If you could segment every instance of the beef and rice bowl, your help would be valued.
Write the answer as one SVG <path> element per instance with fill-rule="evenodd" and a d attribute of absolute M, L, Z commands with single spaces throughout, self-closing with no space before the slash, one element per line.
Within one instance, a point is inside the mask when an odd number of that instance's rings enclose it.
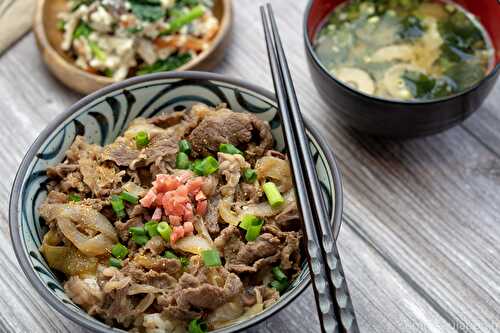
<path fill-rule="evenodd" d="M 288 285 L 300 272 L 302 231 L 298 215 L 289 163 L 285 155 L 273 149 L 273 140 L 269 125 L 251 114 L 233 112 L 222 105 L 213 109 L 199 103 L 187 111 L 164 114 L 150 118 L 136 118 L 125 132 L 112 143 L 103 147 L 86 142 L 83 137 L 77 137 L 67 152 L 63 162 L 47 169 L 49 193 L 38 212 L 49 228 L 43 239 L 41 250 L 49 266 L 60 273 L 68 296 L 91 315 L 112 326 L 135 332 L 204 332 L 252 317 L 276 302 Z"/>

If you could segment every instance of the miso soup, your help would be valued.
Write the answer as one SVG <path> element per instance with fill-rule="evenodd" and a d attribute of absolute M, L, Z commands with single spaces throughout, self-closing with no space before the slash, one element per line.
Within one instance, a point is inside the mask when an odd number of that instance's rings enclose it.
<path fill-rule="evenodd" d="M 315 50 L 321 62 L 338 80 L 364 93 L 390 99 L 405 100 L 429 100 L 456 94 L 472 86 L 483 78 L 489 71 L 493 63 L 494 50 L 485 30 L 473 15 L 453 3 L 424 0 L 351 0 L 337 7 L 318 33 L 315 42 Z"/>

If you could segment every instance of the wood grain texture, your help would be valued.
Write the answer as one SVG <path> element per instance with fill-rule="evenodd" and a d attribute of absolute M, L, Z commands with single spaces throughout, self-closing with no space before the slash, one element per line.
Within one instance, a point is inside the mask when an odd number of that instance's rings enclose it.
<path fill-rule="evenodd" d="M 436 136 L 400 142 L 388 141 L 366 137 L 340 125 L 312 86 L 305 59 L 302 37 L 302 15 L 306 1 L 273 0 L 273 4 L 304 114 L 323 134 L 338 157 L 344 177 L 345 219 L 338 243 L 361 331 L 369 333 L 416 332 L 448 333 L 459 332 L 495 333 L 500 331 L 500 160 L 500 84 L 480 110 L 462 125 Z M 8 194 L 17 168 L 30 143 L 49 121 L 78 99 L 78 95 L 67 90 L 51 76 L 38 57 L 33 37 L 29 35 L 0 58 L 0 156 L 3 162 L 0 180 L 0 332 L 83 332 L 80 328 L 51 310 L 26 281 L 15 259 L 8 234 L 7 217 Z M 235 0 L 235 20 L 233 37 L 224 61 L 215 71 L 272 89 L 258 10 L 259 1 Z M 312 291 L 309 289 L 285 310 L 248 332 L 318 332 Z"/>

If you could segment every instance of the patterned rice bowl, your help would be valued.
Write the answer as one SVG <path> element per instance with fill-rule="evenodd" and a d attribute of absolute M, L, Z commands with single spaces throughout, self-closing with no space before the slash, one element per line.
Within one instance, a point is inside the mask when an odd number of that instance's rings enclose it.
<path fill-rule="evenodd" d="M 232 111 L 249 112 L 270 123 L 276 144 L 275 149 L 284 151 L 285 147 L 281 125 L 273 94 L 263 89 L 241 81 L 215 74 L 199 72 L 183 72 L 179 73 L 163 73 L 134 78 L 112 85 L 84 98 L 58 117 L 43 131 L 30 148 L 20 166 L 12 189 L 9 213 L 10 232 L 15 252 L 22 269 L 37 292 L 57 311 L 85 328 L 95 332 L 124 332 L 119 329 L 111 327 L 90 316 L 67 297 L 60 281 L 47 265 L 39 250 L 46 227 L 39 218 L 37 209 L 47 195 L 46 185 L 47 181 L 46 168 L 61 162 L 65 156 L 65 152 L 78 134 L 84 136 L 89 142 L 104 145 L 111 143 L 137 117 L 150 117 L 162 112 L 180 111 L 200 102 L 212 106 L 225 102 Z M 311 148 L 336 237 L 340 229 L 342 210 L 342 193 L 340 173 L 331 150 L 312 128 L 306 124 Z M 276 303 L 255 317 L 214 331 L 220 333 L 236 332 L 252 326 L 281 310 L 306 289 L 310 281 L 309 271 L 305 259 L 302 272 Z"/>

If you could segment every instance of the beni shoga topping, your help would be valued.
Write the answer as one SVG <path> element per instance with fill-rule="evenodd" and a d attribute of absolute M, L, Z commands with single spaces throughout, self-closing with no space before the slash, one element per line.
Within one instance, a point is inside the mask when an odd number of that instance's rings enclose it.
<path fill-rule="evenodd" d="M 128 76 L 173 70 L 182 66 L 208 48 L 219 29 L 219 22 L 211 10 L 213 3 L 209 0 L 68 0 L 66 11 L 59 14 L 58 28 L 64 33 L 61 48 L 73 58 L 77 66 L 91 73 L 105 75 L 120 81 Z"/>

